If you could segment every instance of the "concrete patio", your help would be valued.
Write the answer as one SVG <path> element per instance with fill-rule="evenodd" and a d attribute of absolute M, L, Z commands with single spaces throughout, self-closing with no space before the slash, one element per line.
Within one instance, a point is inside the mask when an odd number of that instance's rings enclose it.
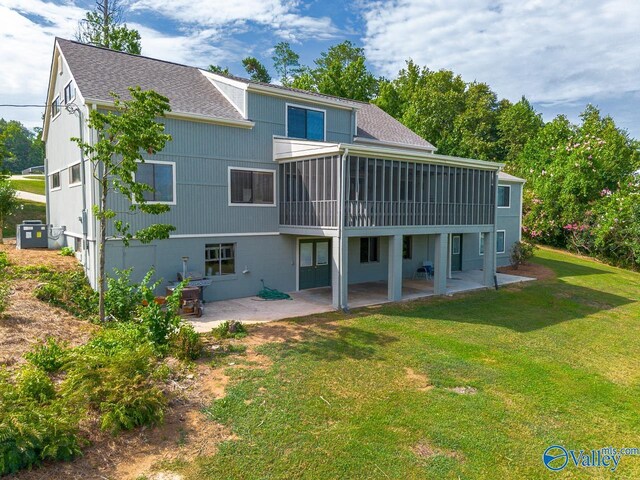
<path fill-rule="evenodd" d="M 247 324 L 260 323 L 333 311 L 331 286 L 290 293 L 292 300 L 267 301 L 256 297 L 250 297 L 206 303 L 203 317 L 190 320 L 198 332 L 208 332 L 214 327 L 227 320 L 237 320 Z M 349 306 L 353 308 L 389 303 L 387 295 L 387 282 L 380 281 L 355 284 L 349 285 Z M 454 272 L 453 277 L 447 280 L 447 295 L 488 288 L 482 284 L 483 273 L 480 269 L 462 272 Z M 405 301 L 434 295 L 432 280 L 418 279 L 403 279 L 402 300 Z M 497 280 L 499 286 L 536 280 L 534 278 L 497 273 Z"/>

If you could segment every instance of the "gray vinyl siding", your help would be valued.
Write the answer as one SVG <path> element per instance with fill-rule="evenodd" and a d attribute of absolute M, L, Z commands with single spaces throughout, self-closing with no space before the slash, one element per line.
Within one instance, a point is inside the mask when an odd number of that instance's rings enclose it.
<path fill-rule="evenodd" d="M 241 88 L 221 82 L 214 80 L 214 83 L 223 93 L 236 107 L 240 112 L 244 112 L 246 115 L 245 94 L 245 90 Z"/>
<path fill-rule="evenodd" d="M 287 292 L 295 291 L 296 285 L 296 239 L 292 236 L 278 235 L 266 236 L 223 237 L 172 239 L 155 242 L 149 245 L 142 245 L 136 242 L 125 248 L 119 241 L 109 241 L 107 249 L 107 274 L 113 275 L 113 269 L 133 268 L 132 278 L 138 282 L 152 266 L 155 270 L 154 280 L 162 280 L 158 293 L 164 294 L 165 288 L 170 281 L 176 281 L 177 273 L 182 271 L 182 256 L 189 256 L 188 271 L 205 272 L 205 244 L 230 243 L 235 244 L 235 275 L 213 276 L 213 284 L 204 290 L 204 301 L 213 301 L 255 295 L 262 287 L 261 278 L 268 287 Z M 246 269 L 249 273 L 241 273 Z"/>

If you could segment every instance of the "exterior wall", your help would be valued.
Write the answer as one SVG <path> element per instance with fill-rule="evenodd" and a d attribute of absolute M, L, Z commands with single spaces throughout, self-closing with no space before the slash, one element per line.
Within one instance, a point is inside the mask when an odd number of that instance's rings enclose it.
<path fill-rule="evenodd" d="M 246 112 L 246 108 L 245 101 L 246 101 L 245 90 L 241 88 L 222 82 L 213 80 L 213 82 L 217 88 L 219 88 L 223 93 L 235 106 L 240 112 Z"/>
<path fill-rule="evenodd" d="M 182 271 L 182 256 L 188 256 L 188 270 L 203 273 L 205 269 L 205 245 L 216 243 L 235 243 L 235 275 L 214 276 L 212 285 L 204 289 L 204 301 L 213 301 L 255 295 L 262 287 L 261 279 L 270 287 L 287 292 L 295 290 L 296 274 L 296 246 L 295 237 L 283 235 L 264 235 L 262 236 L 245 236 L 171 239 L 154 242 L 146 246 L 133 241 L 129 247 L 125 247 L 118 241 L 108 241 L 106 270 L 109 275 L 113 274 L 113 269 L 133 268 L 132 279 L 139 281 L 152 266 L 155 270 L 154 280 L 163 279 L 157 293 L 163 294 L 168 283 L 177 279 L 177 273 Z M 250 271 L 245 274 L 241 273 L 246 269 Z"/>
<path fill-rule="evenodd" d="M 72 78 L 69 69 L 64 64 L 60 75 L 60 66 L 63 59 L 59 58 L 58 67 L 54 75 L 54 91 L 53 98 L 59 95 L 61 100 L 60 111 L 59 115 L 50 120 L 46 145 L 46 166 L 48 194 L 48 223 L 58 226 L 66 226 L 67 231 L 77 235 L 82 235 L 82 224 L 80 220 L 82 209 L 82 186 L 78 184 L 70 187 L 69 167 L 79 162 L 81 153 L 76 143 L 71 141 L 70 137 L 79 137 L 79 120 L 77 114 L 68 113 L 64 105 L 64 88 Z M 60 189 L 51 190 L 51 173 L 60 172 Z M 78 93 L 76 92 L 75 104 L 80 105 Z M 51 242 L 54 247 L 56 242 Z"/>

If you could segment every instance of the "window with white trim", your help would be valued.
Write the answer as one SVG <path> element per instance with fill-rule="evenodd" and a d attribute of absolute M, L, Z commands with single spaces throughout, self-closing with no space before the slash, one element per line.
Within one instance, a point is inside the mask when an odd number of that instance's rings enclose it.
<path fill-rule="evenodd" d="M 379 237 L 362 237 L 360 240 L 360 263 L 374 263 L 379 261 Z"/>
<path fill-rule="evenodd" d="M 175 192 L 176 188 L 175 181 L 175 163 L 145 161 L 144 163 L 140 163 L 135 174 L 135 182 L 142 183 L 150 186 L 154 191 L 143 191 L 143 197 L 146 202 L 155 203 L 175 203 Z"/>
<path fill-rule="evenodd" d="M 287 136 L 289 137 L 320 141 L 324 141 L 325 133 L 325 112 L 321 110 L 317 110 L 289 105 L 287 107 Z"/>
<path fill-rule="evenodd" d="M 506 233 L 503 229 L 502 231 L 497 231 L 496 234 L 496 253 L 505 253 L 506 243 Z"/>
<path fill-rule="evenodd" d="M 497 204 L 499 208 L 510 208 L 510 201 L 511 187 L 509 186 L 500 185 L 498 188 L 498 199 Z"/>
<path fill-rule="evenodd" d="M 75 86 L 72 81 L 68 81 L 70 82 L 65 86 L 64 91 L 64 103 L 68 105 L 71 101 L 75 99 L 76 95 L 76 91 Z"/>
<path fill-rule="evenodd" d="M 258 170 L 236 169 L 231 168 L 229 176 L 230 186 L 230 203 L 234 205 L 275 205 L 275 171 L 264 171 Z"/>
<path fill-rule="evenodd" d="M 55 172 L 57 173 L 52 173 L 50 177 L 50 188 L 51 190 L 58 189 L 61 187 L 60 180 L 60 172 Z"/>
<path fill-rule="evenodd" d="M 79 162 L 78 164 L 72 165 L 69 169 L 69 185 L 73 185 L 81 183 L 81 166 Z"/>
<path fill-rule="evenodd" d="M 231 243 L 226 244 L 205 244 L 205 276 L 219 276 L 235 274 L 235 244 Z"/>
<path fill-rule="evenodd" d="M 56 96 L 54 100 L 52 101 L 51 106 L 51 117 L 54 118 L 60 113 L 60 96 Z"/>

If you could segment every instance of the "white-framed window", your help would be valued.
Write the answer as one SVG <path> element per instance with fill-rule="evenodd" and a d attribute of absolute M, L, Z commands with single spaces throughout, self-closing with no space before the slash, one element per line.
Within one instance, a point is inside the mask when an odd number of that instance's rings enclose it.
<path fill-rule="evenodd" d="M 379 237 L 362 237 L 360 240 L 360 263 L 372 263 L 379 262 Z"/>
<path fill-rule="evenodd" d="M 235 274 L 235 244 L 229 243 L 214 244 L 205 244 L 205 276 L 216 276 L 231 275 Z"/>
<path fill-rule="evenodd" d="M 496 253 L 505 253 L 506 243 L 506 234 L 505 230 L 498 230 L 496 233 Z"/>
<path fill-rule="evenodd" d="M 326 111 L 293 104 L 286 104 L 286 137 L 299 138 L 317 141 L 324 141 L 326 134 Z"/>
<path fill-rule="evenodd" d="M 144 191 L 143 197 L 147 203 L 160 203 L 174 205 L 176 204 L 176 172 L 175 163 L 171 162 L 157 161 L 146 161 L 143 163 L 139 163 L 135 176 L 135 181 L 139 183 L 143 183 L 152 187 L 154 191 Z"/>
<path fill-rule="evenodd" d="M 69 186 L 72 186 L 77 185 L 81 183 L 81 165 L 82 164 L 79 163 L 72 165 L 69 168 Z"/>
<path fill-rule="evenodd" d="M 510 208 L 511 186 L 505 185 L 498 185 L 498 195 L 497 204 L 498 208 Z"/>
<path fill-rule="evenodd" d="M 50 174 L 50 190 L 57 190 L 61 188 L 60 177 L 60 173 L 59 171 Z"/>
<path fill-rule="evenodd" d="M 276 206 L 275 197 L 275 170 L 242 168 L 238 167 L 229 167 L 229 206 Z"/>
<path fill-rule="evenodd" d="M 59 95 L 54 98 L 54 99 L 51 104 L 51 118 L 53 119 L 57 117 L 61 112 L 60 107 L 60 97 Z"/>
<path fill-rule="evenodd" d="M 64 104 L 68 104 L 75 99 L 76 95 L 76 91 L 75 86 L 72 80 L 67 83 L 67 84 L 64 88 Z"/>

